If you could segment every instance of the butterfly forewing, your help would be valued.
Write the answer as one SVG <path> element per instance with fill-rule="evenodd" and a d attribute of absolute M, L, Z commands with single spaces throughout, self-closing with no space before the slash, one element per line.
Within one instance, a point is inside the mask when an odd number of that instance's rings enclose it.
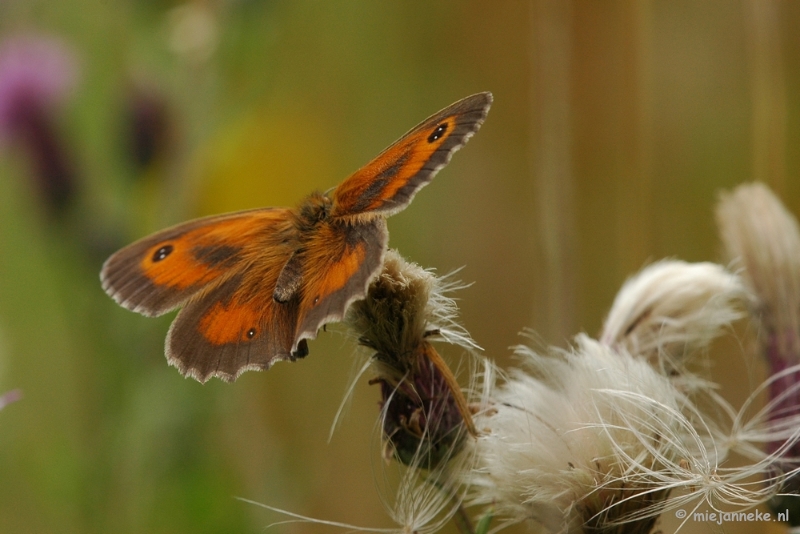
<path fill-rule="evenodd" d="M 284 253 L 279 244 L 293 235 L 293 228 L 286 217 L 289 210 L 269 208 L 203 218 L 187 222 L 146 237 L 118 251 L 105 262 L 101 272 L 101 279 L 104 290 L 122 306 L 148 316 L 160 315 L 177 308 L 201 290 L 207 290 L 221 283 L 226 278 L 246 268 L 249 263 L 263 254 L 263 246 L 278 245 L 270 254 Z"/>
<path fill-rule="evenodd" d="M 349 177 L 336 188 L 333 194 L 334 204 L 332 216 L 346 216 L 369 212 L 391 215 L 408 205 L 417 191 L 429 182 L 442 167 L 448 163 L 453 153 L 463 146 L 482 124 L 492 103 L 492 94 L 480 93 L 458 101 L 422 122 L 386 149 L 368 164 Z"/>

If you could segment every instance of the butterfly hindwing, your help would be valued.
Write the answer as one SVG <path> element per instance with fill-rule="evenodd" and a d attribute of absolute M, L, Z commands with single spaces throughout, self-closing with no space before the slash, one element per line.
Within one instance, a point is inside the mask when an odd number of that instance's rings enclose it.
<path fill-rule="evenodd" d="M 334 220 L 327 223 L 315 234 L 306 251 L 303 274 L 303 284 L 297 340 L 313 338 L 320 327 L 329 322 L 341 320 L 351 302 L 365 297 L 369 283 L 379 271 L 382 264 L 388 239 L 385 220 L 380 216 L 359 224 L 349 224 Z"/>
<path fill-rule="evenodd" d="M 293 358 L 291 352 L 294 344 L 298 318 L 298 299 L 283 304 L 275 302 L 269 292 L 255 290 L 254 284 L 261 282 L 267 285 L 277 279 L 277 272 L 263 272 L 259 275 L 266 275 L 266 279 L 244 274 L 233 277 L 199 299 L 191 302 L 182 309 L 173 323 L 167 336 L 166 352 L 169 363 L 179 369 L 181 373 L 203 382 L 214 376 L 227 381 L 235 380 L 240 374 L 248 370 L 263 370 L 269 368 L 274 362 Z"/>
<path fill-rule="evenodd" d="M 226 278 L 244 269 L 253 258 L 263 253 L 262 246 L 278 245 L 294 234 L 287 215 L 290 210 L 267 208 L 197 219 L 163 230 L 129 245 L 111 256 L 104 264 L 101 273 L 102 286 L 108 294 L 124 307 L 148 316 L 160 315 L 177 308 L 201 290 L 209 290 L 222 282 Z M 289 254 L 278 249 L 272 249 L 271 254 Z"/>
<path fill-rule="evenodd" d="M 417 191 L 429 182 L 442 167 L 448 163 L 453 153 L 463 146 L 482 124 L 492 103 L 492 93 L 480 93 L 458 101 L 422 122 L 386 149 L 368 164 L 349 177 L 336 188 L 333 194 L 334 204 L 332 216 L 347 216 L 370 212 L 388 216 L 406 207 Z"/>

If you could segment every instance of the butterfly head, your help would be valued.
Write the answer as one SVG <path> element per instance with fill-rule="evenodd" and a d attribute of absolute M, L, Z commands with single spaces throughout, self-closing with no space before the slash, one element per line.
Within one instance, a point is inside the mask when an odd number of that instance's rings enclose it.
<path fill-rule="evenodd" d="M 295 226 L 301 235 L 312 231 L 318 226 L 329 218 L 333 203 L 329 197 L 318 192 L 315 192 L 305 198 L 296 210 L 296 215 Z"/>

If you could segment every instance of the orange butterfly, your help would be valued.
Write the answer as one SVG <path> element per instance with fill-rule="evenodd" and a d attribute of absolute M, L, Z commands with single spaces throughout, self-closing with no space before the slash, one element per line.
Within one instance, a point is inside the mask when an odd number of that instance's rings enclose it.
<path fill-rule="evenodd" d="M 381 267 L 388 239 L 385 218 L 405 208 L 419 189 L 424 187 L 482 125 L 492 102 L 491 93 L 480 93 L 456 102 L 422 122 L 328 194 L 312 193 L 295 208 L 262 208 L 196 219 L 158 232 L 117 251 L 102 265 L 101 278 L 103 289 L 123 307 L 147 316 L 158 316 L 182 306 L 166 337 L 166 357 L 181 373 L 203 382 L 214 376 L 230 382 L 246 371 L 268 369 L 275 361 L 300 359 L 308 354 L 307 339 L 313 339 L 325 323 L 341 320 L 350 302 L 364 298 L 369 284 Z"/>

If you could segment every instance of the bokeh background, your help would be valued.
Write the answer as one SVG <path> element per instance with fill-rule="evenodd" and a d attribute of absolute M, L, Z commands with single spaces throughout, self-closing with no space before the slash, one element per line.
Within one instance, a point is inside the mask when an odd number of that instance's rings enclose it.
<path fill-rule="evenodd" d="M 354 370 L 354 343 L 336 330 L 311 343 L 308 359 L 243 376 L 234 384 L 186 380 L 163 359 L 163 340 L 172 316 L 151 320 L 121 309 L 102 293 L 97 275 L 104 257 L 135 238 L 190 217 L 260 206 L 294 204 L 308 192 L 333 186 L 422 119 L 459 98 L 490 89 L 496 101 L 483 128 L 406 210 L 390 219 L 391 244 L 410 259 L 444 273 L 463 266 L 459 278 L 475 284 L 460 293 L 463 324 L 501 367 L 514 365 L 508 347 L 521 341 L 519 331 L 531 327 L 544 342 L 564 346 L 575 332 L 597 333 L 615 293 L 625 278 L 650 261 L 668 256 L 693 261 L 720 259 L 713 210 L 719 192 L 754 178 L 768 182 L 794 213 L 800 213 L 800 8 L 797 2 L 729 1 L 437 1 L 351 2 L 223 0 L 194 1 L 6 0 L 0 3 L 0 391 L 20 389 L 24 398 L 0 411 L 0 533 L 259 532 L 282 516 L 234 498 L 242 497 L 318 518 L 369 527 L 393 527 L 381 501 L 377 390 L 361 378 L 330 441 L 328 434 Z M 710 372 L 735 405 L 760 381 L 761 368 L 747 355 L 747 341 L 720 342 Z M 270 530 L 290 533 L 339 531 L 331 527 L 295 523 Z M 728 524 L 724 532 L 764 532 L 764 524 Z M 690 525 L 684 532 L 719 532 L 714 525 Z"/>

